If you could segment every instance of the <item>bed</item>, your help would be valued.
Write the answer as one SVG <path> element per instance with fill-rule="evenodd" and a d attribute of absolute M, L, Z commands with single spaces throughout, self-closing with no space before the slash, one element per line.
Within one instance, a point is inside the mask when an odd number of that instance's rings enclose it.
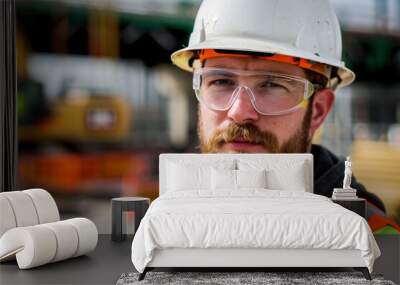
<path fill-rule="evenodd" d="M 154 200 L 137 230 L 132 243 L 132 262 L 140 274 L 139 280 L 143 279 L 147 271 L 157 268 L 220 268 L 235 268 L 242 271 L 246 268 L 311 267 L 323 268 L 350 267 L 362 271 L 366 279 L 370 279 L 374 261 L 381 254 L 367 222 L 362 217 L 334 203 L 328 198 L 313 194 L 313 158 L 311 154 L 161 154 L 159 162 L 159 197 Z"/>

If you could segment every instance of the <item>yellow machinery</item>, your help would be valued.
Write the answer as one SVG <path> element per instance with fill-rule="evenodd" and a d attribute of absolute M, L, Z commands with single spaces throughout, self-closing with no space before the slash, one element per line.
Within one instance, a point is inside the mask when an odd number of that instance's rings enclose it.
<path fill-rule="evenodd" d="M 126 140 L 129 136 L 132 112 L 132 108 L 128 102 L 122 98 L 115 96 L 93 96 L 81 91 L 76 91 L 68 94 L 63 98 L 51 105 L 51 115 L 45 118 L 38 123 L 32 126 L 19 126 L 19 139 L 22 141 L 33 141 L 54 140 L 74 142 L 118 142 Z"/>
<path fill-rule="evenodd" d="M 398 222 L 400 222 L 400 148 L 397 146 L 391 145 L 386 142 L 362 140 L 357 140 L 353 142 L 351 157 L 352 157 L 353 171 L 358 180 L 365 185 L 368 190 L 377 194 L 384 202 L 390 216 L 397 216 Z"/>

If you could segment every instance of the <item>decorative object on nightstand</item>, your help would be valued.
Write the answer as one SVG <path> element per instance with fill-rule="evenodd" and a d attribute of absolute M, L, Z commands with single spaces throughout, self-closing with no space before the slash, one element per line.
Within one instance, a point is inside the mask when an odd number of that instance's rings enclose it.
<path fill-rule="evenodd" d="M 358 199 L 357 197 L 357 193 L 356 189 L 352 188 L 351 187 L 351 180 L 352 176 L 351 161 L 350 157 L 348 156 L 346 161 L 345 162 L 345 167 L 343 184 L 343 188 L 334 188 L 333 194 L 332 195 L 332 199 L 335 200 L 354 200 Z"/>
<path fill-rule="evenodd" d="M 126 239 L 126 233 L 123 233 L 123 213 L 131 211 L 135 213 L 135 233 L 139 226 L 140 222 L 144 216 L 149 206 L 150 202 L 150 198 L 138 197 L 121 197 L 119 198 L 113 198 L 111 202 L 112 210 L 112 236 L 111 234 L 112 241 L 122 241 Z"/>

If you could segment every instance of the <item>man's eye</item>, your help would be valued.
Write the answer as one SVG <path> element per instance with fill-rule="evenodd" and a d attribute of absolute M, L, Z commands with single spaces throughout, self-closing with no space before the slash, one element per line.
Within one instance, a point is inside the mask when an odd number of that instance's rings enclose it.
<path fill-rule="evenodd" d="M 213 79 L 215 80 L 210 80 L 208 85 L 210 86 L 217 87 L 228 87 L 236 85 L 234 84 L 236 83 L 232 80 L 228 79 Z"/>
<path fill-rule="evenodd" d="M 259 86 L 261 88 L 267 88 L 265 89 L 272 88 L 281 88 L 285 89 L 287 88 L 283 85 L 272 81 L 264 81 L 266 82 L 262 82 Z"/>

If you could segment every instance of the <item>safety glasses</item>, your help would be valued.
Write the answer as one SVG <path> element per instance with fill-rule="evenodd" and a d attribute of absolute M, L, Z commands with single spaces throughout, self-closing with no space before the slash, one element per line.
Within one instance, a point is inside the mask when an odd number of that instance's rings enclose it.
<path fill-rule="evenodd" d="M 320 85 L 314 84 L 304 78 L 293 76 L 260 71 L 237 70 L 231 69 L 208 67 L 194 69 L 193 77 L 193 88 L 198 99 L 202 103 L 212 110 L 217 111 L 225 111 L 231 108 L 241 92 L 247 93 L 254 108 L 257 112 L 263 115 L 283 115 L 294 111 L 301 107 L 312 94 L 322 87 Z"/>

